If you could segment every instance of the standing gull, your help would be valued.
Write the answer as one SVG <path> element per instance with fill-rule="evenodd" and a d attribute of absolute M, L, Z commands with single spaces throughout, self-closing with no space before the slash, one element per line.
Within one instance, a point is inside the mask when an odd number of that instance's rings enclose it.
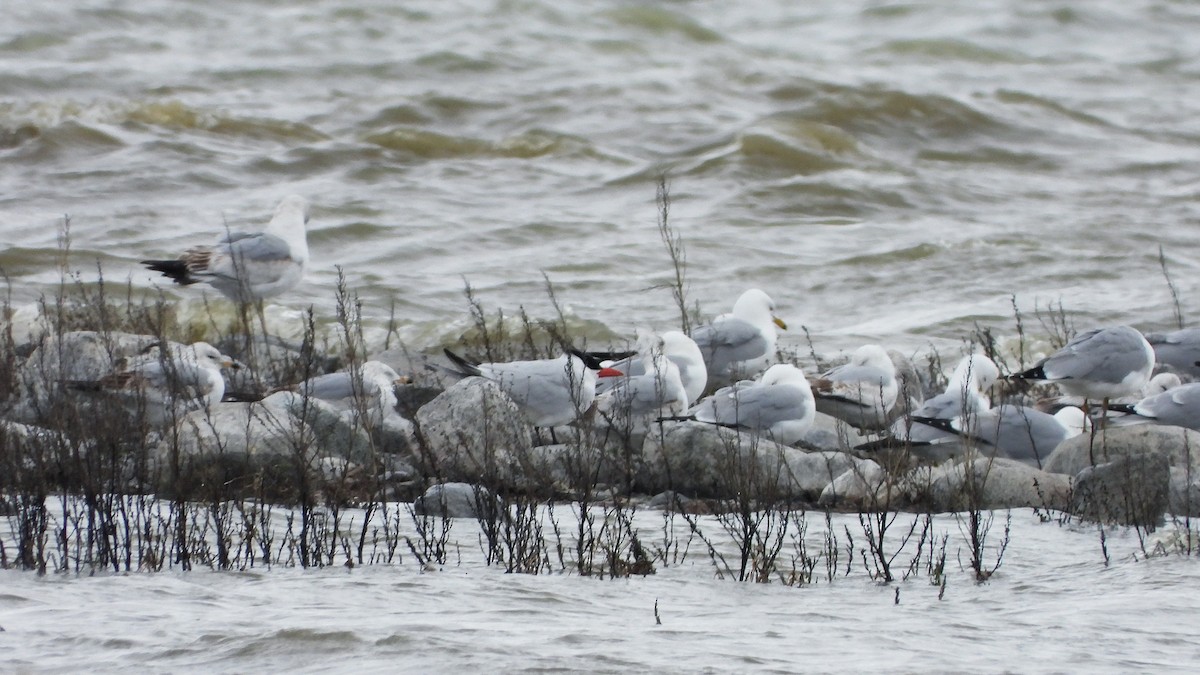
<path fill-rule="evenodd" d="M 814 398 L 806 378 L 801 370 L 790 364 L 775 364 L 767 370 L 759 382 L 743 383 L 723 388 L 698 403 L 690 412 L 697 421 L 757 431 L 780 444 L 789 445 L 801 440 L 812 425 L 815 414 Z"/>
<path fill-rule="evenodd" d="M 897 400 L 899 389 L 894 364 L 885 350 L 877 345 L 865 345 L 856 350 L 849 363 L 832 368 L 819 376 L 812 386 L 812 391 L 816 399 L 816 410 L 844 421 L 862 431 L 875 431 L 887 428 L 889 412 Z"/>
<path fill-rule="evenodd" d="M 691 336 L 698 346 L 705 362 L 709 381 L 715 383 L 753 374 L 765 367 L 774 355 L 777 336 L 776 327 L 786 330 L 786 324 L 775 315 L 775 304 L 763 290 L 751 289 L 744 292 L 735 303 L 731 313 L 718 316 L 712 323 L 696 328 Z"/>
<path fill-rule="evenodd" d="M 1149 381 L 1155 360 L 1154 350 L 1141 333 L 1131 327 L 1123 325 L 1092 330 L 1076 336 L 1061 349 L 1041 361 L 1031 369 L 1011 376 L 1014 379 L 1039 380 L 1055 383 L 1068 395 L 1082 396 L 1085 400 L 1106 400 L 1139 392 Z"/>
<path fill-rule="evenodd" d="M 302 196 L 292 195 L 281 200 L 264 232 L 230 232 L 215 244 L 191 247 L 175 260 L 145 260 L 140 263 L 182 285 L 205 282 L 235 302 L 246 303 L 281 294 L 296 286 L 302 278 L 308 261 L 308 249 L 306 241 L 306 226 L 309 220 L 309 204 Z"/>

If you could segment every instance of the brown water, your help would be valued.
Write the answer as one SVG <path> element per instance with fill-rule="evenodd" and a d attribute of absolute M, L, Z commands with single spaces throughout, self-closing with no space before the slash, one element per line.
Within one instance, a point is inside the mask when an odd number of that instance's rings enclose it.
<path fill-rule="evenodd" d="M 1115 321 L 1154 329 L 1171 323 L 1170 297 L 1157 260 L 1163 246 L 1188 316 L 1198 296 L 1196 176 L 1200 174 L 1200 6 L 1183 2 L 1030 3 L 1007 0 L 963 4 L 848 2 L 555 2 L 462 0 L 417 6 L 383 0 L 96 2 L 4 4 L 0 36 L 0 260 L 18 306 L 55 289 L 62 216 L 70 214 L 70 270 L 152 289 L 159 283 L 135 263 L 214 238 L 225 227 L 260 225 L 283 194 L 299 192 L 315 203 L 310 238 L 314 265 L 303 287 L 277 299 L 281 312 L 313 304 L 321 321 L 333 318 L 335 266 L 342 266 L 372 328 L 383 326 L 394 302 L 403 339 L 421 349 L 452 339 L 466 323 L 465 279 L 488 307 L 550 316 L 543 272 L 586 337 L 611 340 L 639 325 L 669 328 L 676 319 L 665 283 L 672 275 L 656 229 L 655 180 L 665 172 L 671 183 L 671 222 L 685 242 L 690 296 L 710 314 L 726 311 L 741 290 L 758 285 L 773 295 L 785 320 L 811 329 L 818 351 L 848 349 L 868 340 L 911 349 L 955 344 L 978 323 L 1013 333 L 1010 295 L 1024 311 L 1061 300 L 1080 327 Z M 165 289 L 196 307 L 200 289 Z M 780 344 L 800 346 L 795 330 Z"/>

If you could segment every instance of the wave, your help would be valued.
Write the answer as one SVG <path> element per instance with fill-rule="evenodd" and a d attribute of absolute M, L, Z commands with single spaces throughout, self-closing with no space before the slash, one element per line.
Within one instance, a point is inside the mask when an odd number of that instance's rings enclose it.
<path fill-rule="evenodd" d="M 45 135 L 54 130 L 71 125 L 113 138 L 113 143 L 120 144 L 119 140 L 100 127 L 111 126 L 136 129 L 149 127 L 173 132 L 188 130 L 252 140 L 313 142 L 329 139 L 326 135 L 307 125 L 285 120 L 233 116 L 214 110 L 193 107 L 177 100 L 101 101 L 86 103 L 68 100 L 13 104 L 0 104 L 0 148 L 6 138 L 18 137 L 27 140 Z"/>
<path fill-rule="evenodd" d="M 549 155 L 580 151 L 587 147 L 586 142 L 578 138 L 542 130 L 529 130 L 497 140 L 451 135 L 405 126 L 400 126 L 383 131 L 368 134 L 363 140 L 387 149 L 408 153 L 422 158 L 433 159 L 484 157 L 527 159 Z"/>

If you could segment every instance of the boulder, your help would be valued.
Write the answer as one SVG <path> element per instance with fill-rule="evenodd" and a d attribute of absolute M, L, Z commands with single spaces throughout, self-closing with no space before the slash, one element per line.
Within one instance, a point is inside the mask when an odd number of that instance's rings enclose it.
<path fill-rule="evenodd" d="M 694 497 L 726 499 L 748 493 L 754 498 L 769 501 L 780 499 L 814 500 L 834 477 L 859 461 L 843 453 L 833 452 L 810 453 L 777 444 L 750 433 L 692 421 L 664 423 L 662 434 L 650 434 L 643 447 L 640 465 L 635 468 L 638 488 L 651 494 L 671 489 Z"/>
<path fill-rule="evenodd" d="M 1168 508 L 1170 476 L 1170 468 L 1167 456 L 1160 452 L 1153 451 L 1120 456 L 1112 461 L 1084 468 L 1076 477 L 1070 504 L 1070 512 L 1093 521 L 1130 526 L 1134 525 L 1153 529 L 1161 524 L 1163 515 Z"/>
<path fill-rule="evenodd" d="M 422 450 L 416 459 L 427 474 L 444 478 L 478 480 L 485 477 L 491 480 L 507 481 L 512 478 L 512 470 L 521 458 L 528 457 L 532 444 L 531 430 L 515 403 L 492 381 L 475 376 L 459 381 L 417 411 L 416 422 Z"/>
<path fill-rule="evenodd" d="M 1071 487 L 1070 478 L 1064 475 L 1045 472 L 1018 461 L 1005 458 L 988 458 L 972 453 L 962 459 L 933 468 L 928 483 L 928 506 L 934 511 L 957 511 L 973 509 L 987 510 L 1031 507 L 1064 510 L 1068 507 Z"/>
<path fill-rule="evenodd" d="M 413 511 L 416 515 L 449 518 L 477 518 L 481 516 L 479 509 L 481 500 L 499 505 L 486 488 L 459 482 L 452 482 L 433 485 L 421 496 L 413 501 Z"/>
<path fill-rule="evenodd" d="M 160 493 L 184 498 L 217 499 L 245 496 L 260 496 L 292 502 L 310 479 L 319 479 L 322 467 L 318 466 L 321 455 L 313 430 L 278 407 L 259 403 L 225 403 L 187 414 L 152 452 L 151 461 L 158 471 Z"/>
<path fill-rule="evenodd" d="M 17 380 L 20 399 L 10 415 L 16 422 L 37 423 L 55 415 L 53 408 L 61 396 L 62 383 L 72 381 L 93 382 L 112 372 L 122 359 L 140 354 L 161 343 L 157 337 L 117 332 L 73 331 L 57 336 L 45 337 L 19 368 Z M 172 345 L 180 349 L 184 345 Z"/>
<path fill-rule="evenodd" d="M 1169 502 L 1168 509 L 1172 514 L 1182 517 L 1200 517 L 1200 474 L 1190 473 L 1186 470 L 1178 467 L 1170 467 L 1169 490 Z"/>
<path fill-rule="evenodd" d="M 1190 465 L 1194 474 L 1200 475 L 1200 432 L 1172 426 L 1148 424 L 1135 425 L 1109 428 L 1096 433 L 1093 441 L 1092 435 L 1087 433 L 1070 438 L 1062 442 L 1045 461 L 1044 470 L 1053 473 L 1062 473 L 1074 476 L 1090 465 L 1106 463 L 1126 456 L 1158 452 L 1166 456 L 1171 467 L 1186 468 Z"/>
<path fill-rule="evenodd" d="M 818 505 L 828 508 L 870 510 L 882 503 L 890 503 L 897 493 L 887 491 L 887 474 L 878 464 L 870 460 L 860 460 L 859 464 L 843 472 L 824 487 L 818 498 Z"/>
<path fill-rule="evenodd" d="M 290 391 L 279 391 L 262 400 L 261 404 L 287 413 L 294 421 L 293 427 L 311 430 L 310 440 L 325 456 L 338 457 L 369 465 L 375 453 L 363 421 L 359 421 L 358 416 L 354 411 L 343 411 L 320 399 L 309 397 Z"/>

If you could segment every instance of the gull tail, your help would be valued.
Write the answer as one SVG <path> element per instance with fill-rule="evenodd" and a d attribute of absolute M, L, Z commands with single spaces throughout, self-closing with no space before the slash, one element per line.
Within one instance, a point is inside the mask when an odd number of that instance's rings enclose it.
<path fill-rule="evenodd" d="M 144 260 L 139 263 L 154 271 L 159 272 L 164 276 L 181 285 L 190 285 L 198 282 L 199 280 L 190 276 L 190 272 L 186 263 L 182 260 Z"/>
<path fill-rule="evenodd" d="M 1013 374 L 1008 376 L 1008 379 L 1029 380 L 1046 380 L 1047 378 L 1042 365 L 1038 365 L 1025 371 Z"/>
<path fill-rule="evenodd" d="M 911 422 L 923 424 L 930 427 L 953 434 L 962 435 L 961 431 L 953 426 L 952 420 L 948 419 L 913 416 Z"/>

